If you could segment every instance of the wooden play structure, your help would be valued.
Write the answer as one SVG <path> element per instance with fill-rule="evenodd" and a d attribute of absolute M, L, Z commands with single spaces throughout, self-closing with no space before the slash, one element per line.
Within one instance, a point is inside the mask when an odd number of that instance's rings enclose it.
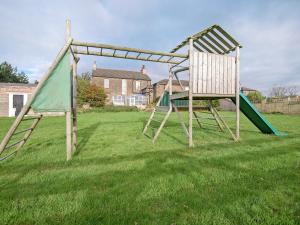
<path fill-rule="evenodd" d="M 165 89 L 169 100 L 168 106 L 161 106 L 161 102 L 164 95 L 161 96 L 142 132 L 146 134 L 154 119 L 156 114 L 163 113 L 163 121 L 158 121 L 160 125 L 153 135 L 153 143 L 157 139 L 172 111 L 174 110 L 188 139 L 189 147 L 193 146 L 193 119 L 195 119 L 201 128 L 201 122 L 193 108 L 193 100 L 208 100 L 208 109 L 217 123 L 221 130 L 227 129 L 235 141 L 239 140 L 240 132 L 239 126 L 240 120 L 240 97 L 240 50 L 241 46 L 237 41 L 218 25 L 214 25 L 194 35 L 190 36 L 169 52 L 164 52 L 117 46 L 113 45 L 77 41 L 72 38 L 70 21 L 68 19 L 66 25 L 66 42 L 49 69 L 39 83 L 31 98 L 25 105 L 0 144 L 0 154 L 12 150 L 0 159 L 3 160 L 13 155 L 24 145 L 43 116 L 43 112 L 65 112 L 66 118 L 66 144 L 67 160 L 71 159 L 76 149 L 77 137 L 77 124 L 76 83 L 78 55 L 91 55 L 162 63 L 169 64 L 169 82 Z M 212 99 L 231 98 L 236 104 L 235 118 L 236 122 L 235 134 L 229 127 L 212 104 Z M 258 112 L 254 113 L 248 102 L 243 101 L 245 105 L 241 111 L 262 131 L 266 133 L 275 133 L 275 129 L 268 130 L 269 126 L 263 126 L 261 116 Z M 189 117 L 187 128 L 184 122 L 182 116 L 175 103 L 179 99 L 188 100 L 187 110 Z M 178 77 L 179 72 L 188 71 L 189 77 L 189 90 L 184 90 Z M 183 90 L 178 93 L 172 93 L 172 86 L 173 79 L 177 79 Z M 29 128 L 18 130 L 23 122 L 28 120 L 33 121 Z M 12 138 L 20 134 L 24 136 L 19 140 L 11 143 Z M 30 109 L 34 111 L 36 116 L 28 116 Z M 185 49 L 184 53 L 178 52 Z"/>

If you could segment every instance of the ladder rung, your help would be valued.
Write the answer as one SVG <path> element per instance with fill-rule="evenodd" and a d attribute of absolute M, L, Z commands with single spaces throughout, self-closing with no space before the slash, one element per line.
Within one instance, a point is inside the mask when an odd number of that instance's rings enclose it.
<path fill-rule="evenodd" d="M 4 160 L 16 153 L 17 153 L 17 150 L 14 151 L 5 156 L 1 158 L 0 157 L 0 161 Z"/>
<path fill-rule="evenodd" d="M 156 108 L 156 112 L 168 112 L 169 111 L 169 107 L 167 106 L 159 106 L 157 107 Z"/>
<path fill-rule="evenodd" d="M 153 138 L 151 136 L 146 133 L 143 134 L 149 138 Z"/>
<path fill-rule="evenodd" d="M 213 126 L 214 127 L 218 127 L 218 125 L 209 123 L 205 123 L 203 122 L 200 124 L 204 125 Z"/>
<path fill-rule="evenodd" d="M 25 129 L 14 133 L 12 134 L 15 135 L 26 132 L 26 131 L 33 130 L 33 128 L 27 128 L 29 129 Z"/>
<path fill-rule="evenodd" d="M 198 119 L 208 119 L 215 120 L 215 118 L 211 117 L 202 117 L 198 116 Z M 192 118 L 195 119 L 197 118 Z"/>
<path fill-rule="evenodd" d="M 155 113 L 160 114 L 164 114 L 164 115 L 168 112 L 166 111 L 155 111 Z"/>
<path fill-rule="evenodd" d="M 211 112 L 210 111 L 206 112 L 205 111 L 202 111 L 198 112 L 199 114 L 203 113 L 204 114 L 211 114 Z"/>
<path fill-rule="evenodd" d="M 158 129 L 160 127 L 155 127 L 150 124 L 148 126 L 153 129 Z"/>
<path fill-rule="evenodd" d="M 42 117 L 40 116 L 36 117 L 26 117 L 21 120 L 23 121 L 36 119 L 40 119 Z"/>
<path fill-rule="evenodd" d="M 151 122 L 154 121 L 155 122 L 160 123 L 162 122 L 157 120 L 153 119 L 152 118 Z"/>
<path fill-rule="evenodd" d="M 8 149 L 16 145 L 25 140 L 26 139 L 22 139 L 10 145 L 5 147 L 4 149 Z"/>

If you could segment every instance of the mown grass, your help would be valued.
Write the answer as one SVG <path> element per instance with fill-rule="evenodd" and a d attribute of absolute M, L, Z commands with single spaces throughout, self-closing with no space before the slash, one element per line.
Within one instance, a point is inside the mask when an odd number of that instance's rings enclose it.
<path fill-rule="evenodd" d="M 227 134 L 219 132 L 216 127 L 206 125 L 206 129 L 198 129 L 195 122 L 194 137 L 195 147 L 190 150 L 187 146 L 187 141 L 174 114 L 154 146 L 141 132 L 149 113 L 140 112 L 93 112 L 79 114 L 78 149 L 70 163 L 65 161 L 65 122 L 63 117 L 54 117 L 44 118 L 25 147 L 15 156 L 0 164 L 0 224 L 132 224 L 157 224 L 300 224 L 300 120 L 299 116 L 273 115 L 266 115 L 267 119 L 277 128 L 282 131 L 287 131 L 289 135 L 281 138 L 262 134 L 242 116 L 241 121 L 241 141 L 235 144 Z M 0 118 L 0 134 L 2 138 L 13 119 Z M 231 112 L 222 114 L 232 116 Z"/>

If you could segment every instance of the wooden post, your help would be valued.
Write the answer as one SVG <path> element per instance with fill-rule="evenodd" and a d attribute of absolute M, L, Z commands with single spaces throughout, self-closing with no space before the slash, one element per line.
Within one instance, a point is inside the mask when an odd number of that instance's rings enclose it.
<path fill-rule="evenodd" d="M 240 49 L 238 45 L 236 48 L 236 88 L 235 86 L 236 90 L 236 140 L 239 140 L 240 136 L 240 100 L 239 96 L 240 92 Z"/>
<path fill-rule="evenodd" d="M 173 108 L 172 107 L 171 101 L 172 91 L 172 78 L 173 76 L 170 68 L 171 68 L 170 64 L 168 64 L 169 79 L 169 107 Z"/>
<path fill-rule="evenodd" d="M 73 133 L 72 148 L 72 152 L 73 154 L 76 150 L 77 140 L 77 63 L 76 59 L 74 59 L 73 64 L 73 73 L 72 80 L 73 86 L 72 84 L 73 90 L 72 89 L 73 95 L 72 93 L 73 98 L 72 100 L 73 102 L 72 106 L 73 122 Z"/>
<path fill-rule="evenodd" d="M 71 108 L 66 111 L 66 146 L 67 156 L 67 160 L 70 160 L 72 157 L 72 123 Z M 71 24 L 70 20 L 67 20 L 66 23 L 66 29 L 65 34 L 66 42 L 70 37 L 71 39 Z M 70 94 L 71 96 L 71 93 Z"/>
<path fill-rule="evenodd" d="M 193 92 L 192 94 L 193 86 L 193 49 L 193 40 L 191 37 L 189 40 L 189 128 L 188 126 L 189 132 L 189 147 L 193 147 L 193 138 L 192 134 L 193 118 Z"/>

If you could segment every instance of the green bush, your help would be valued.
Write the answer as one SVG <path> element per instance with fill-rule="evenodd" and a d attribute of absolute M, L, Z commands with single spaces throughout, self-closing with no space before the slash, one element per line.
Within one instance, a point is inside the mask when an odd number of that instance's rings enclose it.
<path fill-rule="evenodd" d="M 77 80 L 77 103 L 80 107 L 81 106 L 86 103 L 86 94 L 85 96 L 86 90 L 87 90 L 89 85 L 89 81 L 79 78 Z"/>
<path fill-rule="evenodd" d="M 89 81 L 85 79 L 78 78 L 77 87 L 77 101 L 79 106 L 81 106 L 84 104 L 88 104 L 92 107 L 102 107 L 105 105 L 106 95 L 103 88 L 99 87 L 98 87 L 95 85 L 91 85 Z"/>
<path fill-rule="evenodd" d="M 89 103 L 91 107 L 103 107 L 105 105 L 106 95 L 103 88 L 99 87 L 98 87 L 95 85 L 89 85 L 86 91 L 86 99 L 85 99 L 87 103 Z"/>
<path fill-rule="evenodd" d="M 101 107 L 95 108 L 87 109 L 81 112 L 135 112 L 140 110 L 137 107 L 133 106 L 116 106 L 108 105 L 110 106 L 106 106 L 99 108 Z"/>
<path fill-rule="evenodd" d="M 252 92 L 247 95 L 247 97 L 251 102 L 255 103 L 259 103 L 264 99 L 266 98 L 259 92 L 257 90 L 256 92 Z"/>

